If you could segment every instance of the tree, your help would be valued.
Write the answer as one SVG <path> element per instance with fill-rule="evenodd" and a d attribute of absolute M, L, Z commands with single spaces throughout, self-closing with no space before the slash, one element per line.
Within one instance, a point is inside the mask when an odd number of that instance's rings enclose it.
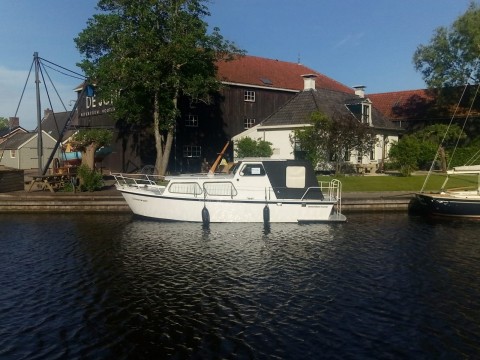
<path fill-rule="evenodd" d="M 259 138 L 259 139 L 255 140 L 248 137 L 244 137 L 236 141 L 236 147 L 235 151 L 238 158 L 254 157 L 269 157 L 273 154 L 272 143 L 263 140 Z"/>
<path fill-rule="evenodd" d="M 5 130 L 9 128 L 9 120 L 7 118 L 1 117 L 0 118 L 0 131 Z"/>
<path fill-rule="evenodd" d="M 443 171 L 447 170 L 448 155 L 460 142 L 466 138 L 465 134 L 459 126 L 455 124 L 449 126 L 441 124 L 435 124 L 409 135 L 402 137 L 397 143 L 393 144 L 388 155 L 392 161 L 400 170 L 402 174 L 408 175 L 413 171 L 419 169 L 429 170 L 434 159 L 438 159 L 437 167 Z"/>
<path fill-rule="evenodd" d="M 335 169 L 336 173 L 340 172 L 341 165 L 350 154 L 353 151 L 363 154 L 371 151 L 376 142 L 376 136 L 369 125 L 361 123 L 353 116 L 346 116 L 338 114 L 333 115 L 331 118 L 320 112 L 314 112 L 311 116 L 311 122 L 312 126 L 299 130 L 295 130 L 293 141 L 297 141 L 303 151 L 305 151 L 307 159 L 311 161 L 314 166 L 320 163 L 328 163 L 332 161 L 335 163 Z"/>
<path fill-rule="evenodd" d="M 428 45 L 420 45 L 416 50 L 413 57 L 414 64 L 417 71 L 421 72 L 426 83 L 431 88 L 435 88 L 439 89 L 447 87 L 464 85 L 469 82 L 476 83 L 480 82 L 480 69 L 479 65 L 480 53 L 480 6 L 472 1 L 469 6 L 466 12 L 457 19 L 450 28 L 441 27 L 436 30 Z"/>
<path fill-rule="evenodd" d="M 153 127 L 156 149 L 157 153 L 155 167 L 157 173 L 165 174 L 167 167 L 174 136 L 176 120 L 180 116 L 178 104 L 180 96 L 187 96 L 193 101 L 209 102 L 210 95 L 219 88 L 220 83 L 216 80 L 216 61 L 232 59 L 234 55 L 243 53 L 234 44 L 223 39 L 218 28 L 214 28 L 211 34 L 207 33 L 207 24 L 203 19 L 209 14 L 204 0 L 100 0 L 97 8 L 103 12 L 95 15 L 88 21 L 87 26 L 75 40 L 77 47 L 85 58 L 80 65 L 89 78 L 93 79 L 98 90 L 98 96 L 106 99 L 115 98 L 115 117 L 132 122 L 138 122 L 146 118 Z"/>
<path fill-rule="evenodd" d="M 77 150 L 82 152 L 82 165 L 85 165 L 92 170 L 94 170 L 95 160 L 94 160 L 96 149 L 97 151 L 100 147 L 110 145 L 113 136 L 111 131 L 104 129 L 82 129 L 73 136 L 71 141 L 71 145 Z"/>

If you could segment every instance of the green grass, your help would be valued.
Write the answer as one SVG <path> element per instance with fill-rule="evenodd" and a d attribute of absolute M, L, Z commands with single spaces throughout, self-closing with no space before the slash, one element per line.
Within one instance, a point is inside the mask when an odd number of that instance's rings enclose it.
<path fill-rule="evenodd" d="M 335 177 L 342 182 L 342 187 L 343 191 L 348 192 L 387 191 L 406 191 L 417 192 L 421 190 L 426 179 L 426 175 L 417 175 L 405 177 L 391 175 L 383 176 L 370 176 L 318 176 L 319 181 L 328 181 Z M 445 188 L 476 188 L 477 184 L 477 176 L 473 175 L 450 176 Z M 445 180 L 446 174 L 431 174 L 424 190 L 427 191 L 439 191 Z"/>

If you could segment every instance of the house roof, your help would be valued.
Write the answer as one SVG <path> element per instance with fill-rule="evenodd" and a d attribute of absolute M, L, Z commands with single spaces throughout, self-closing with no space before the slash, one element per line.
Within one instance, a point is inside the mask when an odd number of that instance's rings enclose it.
<path fill-rule="evenodd" d="M 25 143 L 37 135 L 35 132 L 29 132 L 25 133 L 17 133 L 13 135 L 6 141 L 0 145 L 2 149 L 9 150 L 14 150 L 18 149 Z"/>
<path fill-rule="evenodd" d="M 25 133 L 28 131 L 24 129 L 24 128 L 20 126 L 17 126 L 12 129 L 9 128 L 1 130 L 0 133 L 0 138 L 7 137 L 12 135 L 17 132 L 21 132 Z"/>
<path fill-rule="evenodd" d="M 313 74 L 317 76 L 316 81 L 316 89 L 325 89 L 354 93 L 353 89 L 316 71 L 301 64 L 252 56 L 240 56 L 230 61 L 222 61 L 217 63 L 218 70 L 216 75 L 221 82 L 231 83 L 262 87 L 300 91 L 304 89 L 304 83 L 302 75 Z"/>
<path fill-rule="evenodd" d="M 368 101 L 368 99 L 363 99 L 355 95 L 348 93 L 323 89 L 318 89 L 314 90 L 309 90 L 300 92 L 277 111 L 265 119 L 260 125 L 261 127 L 266 126 L 292 126 L 309 124 L 311 120 L 311 114 L 317 110 L 329 116 L 339 115 L 342 116 L 353 116 L 352 112 L 347 108 L 346 104 L 357 104 L 363 101 Z M 377 128 L 392 129 L 399 129 L 372 105 L 372 125 Z"/>
<path fill-rule="evenodd" d="M 393 120 L 424 119 L 435 102 L 435 97 L 429 90 L 423 89 L 418 89 L 416 90 L 410 90 L 394 92 L 371 94 L 368 95 L 378 110 L 387 117 Z"/>
<path fill-rule="evenodd" d="M 64 128 L 70 114 L 70 112 L 58 112 L 54 113 L 50 110 L 42 120 L 42 130 L 51 136 L 56 140 L 58 140 L 59 134 Z M 70 136 L 72 132 L 64 134 L 64 138 L 68 138 L 69 134 Z"/>
<path fill-rule="evenodd" d="M 375 105 L 382 113 L 393 121 L 440 120 L 450 119 L 454 116 L 460 118 L 472 115 L 478 117 L 480 114 L 480 100 L 477 95 L 477 86 L 469 86 L 467 87 L 443 88 L 439 94 L 436 90 L 422 89 L 373 94 L 368 95 Z"/>

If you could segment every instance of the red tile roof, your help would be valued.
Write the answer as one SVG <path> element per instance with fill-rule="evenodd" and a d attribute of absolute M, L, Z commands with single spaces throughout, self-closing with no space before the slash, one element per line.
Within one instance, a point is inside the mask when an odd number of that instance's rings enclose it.
<path fill-rule="evenodd" d="M 428 109 L 430 109 L 435 100 L 435 98 L 425 89 L 419 89 L 417 90 L 410 90 L 394 92 L 371 94 L 366 96 L 371 100 L 375 107 L 387 117 L 394 120 L 423 117 Z"/>
<path fill-rule="evenodd" d="M 237 58 L 231 61 L 217 63 L 218 69 L 218 77 L 221 81 L 233 83 L 293 90 L 300 91 L 304 89 L 304 83 L 302 75 L 311 74 L 317 75 L 316 82 L 316 88 L 345 92 L 350 93 L 354 93 L 353 89 L 343 84 L 305 66 L 301 64 L 270 59 L 246 55 Z"/>

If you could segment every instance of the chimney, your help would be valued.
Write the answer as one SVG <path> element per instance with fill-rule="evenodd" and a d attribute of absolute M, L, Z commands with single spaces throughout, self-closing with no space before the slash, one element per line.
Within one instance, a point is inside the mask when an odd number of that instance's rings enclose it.
<path fill-rule="evenodd" d="M 311 90 L 315 90 L 315 78 L 318 76 L 314 74 L 307 74 L 302 76 L 304 79 L 304 91 Z"/>
<path fill-rule="evenodd" d="M 9 117 L 9 129 L 12 130 L 15 128 L 19 127 L 19 118 L 17 117 Z"/>
<path fill-rule="evenodd" d="M 355 95 L 359 96 L 360 98 L 364 98 L 365 96 L 365 90 L 366 86 L 362 85 L 357 85 L 359 86 L 353 86 L 353 87 L 355 90 Z"/>
<path fill-rule="evenodd" d="M 52 113 L 54 112 L 50 109 L 48 108 L 44 110 L 44 118 L 45 118 L 51 113 Z"/>

